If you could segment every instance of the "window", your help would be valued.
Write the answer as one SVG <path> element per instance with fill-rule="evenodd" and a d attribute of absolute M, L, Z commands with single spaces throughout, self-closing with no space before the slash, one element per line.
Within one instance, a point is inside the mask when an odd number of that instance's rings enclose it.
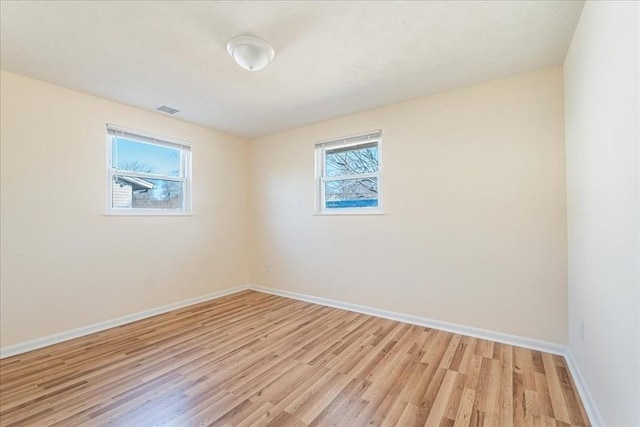
<path fill-rule="evenodd" d="M 108 214 L 155 214 L 166 215 L 191 213 L 191 152 L 188 144 L 114 126 L 107 125 Z"/>
<path fill-rule="evenodd" d="M 380 150 L 381 132 L 377 131 L 367 134 L 324 142 L 316 144 L 316 213 L 379 213 L 381 209 L 380 178 Z"/>

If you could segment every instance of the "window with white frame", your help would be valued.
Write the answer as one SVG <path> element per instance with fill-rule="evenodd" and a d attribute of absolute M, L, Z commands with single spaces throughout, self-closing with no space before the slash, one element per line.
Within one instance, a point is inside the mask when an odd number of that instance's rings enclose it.
<path fill-rule="evenodd" d="M 187 143 L 123 128 L 112 125 L 107 126 L 108 213 L 119 214 L 184 214 L 191 212 L 191 149 Z"/>
<path fill-rule="evenodd" d="M 316 212 L 323 213 L 358 212 L 380 212 L 382 203 L 380 188 L 380 153 L 381 131 L 376 131 L 370 133 L 318 143 L 315 147 L 316 159 Z"/>

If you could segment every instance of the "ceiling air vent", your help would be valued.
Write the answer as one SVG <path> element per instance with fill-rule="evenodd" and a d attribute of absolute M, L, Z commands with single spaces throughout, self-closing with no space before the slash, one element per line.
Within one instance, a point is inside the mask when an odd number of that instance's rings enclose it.
<path fill-rule="evenodd" d="M 172 115 L 173 115 L 179 112 L 180 110 L 167 106 L 163 105 L 158 107 L 157 106 L 156 110 L 159 111 Z"/>

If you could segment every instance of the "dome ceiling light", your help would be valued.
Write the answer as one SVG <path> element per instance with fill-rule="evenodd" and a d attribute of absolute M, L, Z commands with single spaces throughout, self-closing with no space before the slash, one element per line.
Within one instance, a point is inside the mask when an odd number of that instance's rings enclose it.
<path fill-rule="evenodd" d="M 252 71 L 257 71 L 263 68 L 274 58 L 275 52 L 273 48 L 270 44 L 258 37 L 249 35 L 241 35 L 233 38 L 227 44 L 227 51 L 242 68 Z"/>

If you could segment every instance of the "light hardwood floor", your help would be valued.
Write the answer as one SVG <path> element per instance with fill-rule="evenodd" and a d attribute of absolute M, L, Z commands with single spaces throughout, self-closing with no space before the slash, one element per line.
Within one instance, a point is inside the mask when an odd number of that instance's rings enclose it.
<path fill-rule="evenodd" d="M 345 426 L 382 425 L 396 426 L 541 425 L 547 426 L 588 425 L 588 421 L 563 357 L 265 294 L 246 291 L 0 361 L 0 426 L 97 426 L 198 425 L 235 426 Z"/>

